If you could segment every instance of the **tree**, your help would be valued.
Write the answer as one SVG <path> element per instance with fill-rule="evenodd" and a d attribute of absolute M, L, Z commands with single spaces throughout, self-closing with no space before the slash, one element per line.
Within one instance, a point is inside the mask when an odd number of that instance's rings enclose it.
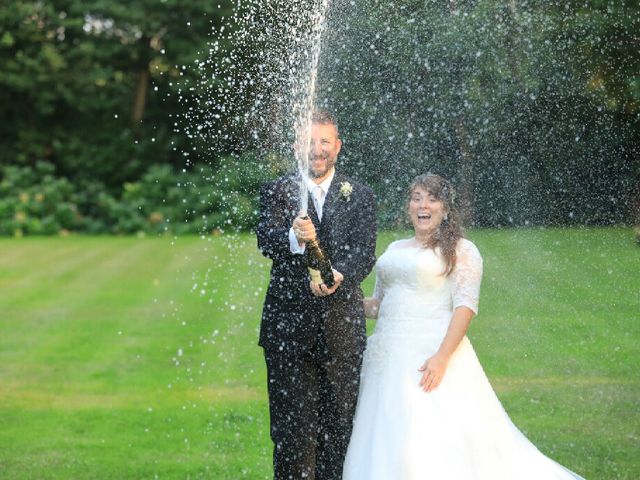
<path fill-rule="evenodd" d="M 119 189 L 124 181 L 138 178 L 152 163 L 182 164 L 181 148 L 189 140 L 174 131 L 172 119 L 180 115 L 183 107 L 179 99 L 190 95 L 188 85 L 198 78 L 194 61 L 205 54 L 212 28 L 219 27 L 231 10 L 231 1 L 211 2 L 199 0 L 189 2 L 144 0 L 139 2 L 58 0 L 54 2 L 12 2 L 0 11 L 0 22 L 3 32 L 0 38 L 0 56 L 3 66 L 0 76 L 1 106 L 3 118 L 7 119 L 0 128 L 0 164 L 34 164 L 41 159 L 55 164 L 57 174 L 79 181 L 99 178 L 115 190 Z M 158 92 L 150 96 L 149 91 L 152 84 Z"/>
<path fill-rule="evenodd" d="M 592 223 L 601 224 L 630 221 L 631 187 L 639 169 L 632 150 L 637 143 L 637 115 L 628 113 L 636 100 L 635 80 L 638 70 L 638 48 L 634 48 L 640 7 L 624 1 L 614 9 L 609 2 L 561 2 L 472 0 L 452 2 L 404 1 L 400 2 L 353 2 L 341 4 L 333 13 L 333 29 L 325 49 L 322 102 L 340 113 L 346 132 L 356 132 L 344 146 L 347 167 L 376 185 L 383 200 L 382 207 L 390 219 L 402 203 L 402 188 L 414 174 L 430 170 L 455 179 L 470 217 L 484 225 Z M 605 69 L 614 77 L 604 91 L 617 100 L 613 102 L 593 90 L 593 74 L 604 61 L 620 66 Z M 596 44 L 604 53 L 600 60 L 589 52 Z M 611 48 L 625 53 L 609 54 Z M 617 47 L 603 47 L 609 41 Z"/>

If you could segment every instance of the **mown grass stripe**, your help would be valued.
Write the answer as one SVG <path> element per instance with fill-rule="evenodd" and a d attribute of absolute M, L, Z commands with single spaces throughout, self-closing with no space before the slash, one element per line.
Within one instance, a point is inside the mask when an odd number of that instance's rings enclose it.
<path fill-rule="evenodd" d="M 252 235 L 207 238 L 98 238 L 84 237 L 0 240 L 0 477 L 29 478 L 270 478 L 270 450 L 264 362 L 256 344 L 262 300 L 268 279 L 269 262 L 259 255 Z M 637 375 L 640 298 L 640 252 L 629 229 L 476 230 L 469 232 L 484 256 L 485 266 L 480 313 L 468 333 L 487 373 L 510 416 L 544 452 L 589 478 L 636 479 L 640 466 L 636 455 L 640 382 Z M 408 236 L 407 232 L 381 233 L 377 247 L 380 254 L 392 239 Z M 372 292 L 372 275 L 364 284 L 365 292 Z"/>

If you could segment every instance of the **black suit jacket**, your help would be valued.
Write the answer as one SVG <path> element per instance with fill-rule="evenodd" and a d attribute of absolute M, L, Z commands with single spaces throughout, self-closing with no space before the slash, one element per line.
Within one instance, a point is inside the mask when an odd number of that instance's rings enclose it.
<path fill-rule="evenodd" d="M 344 281 L 335 293 L 327 297 L 315 298 L 310 291 L 306 256 L 290 253 L 289 231 L 299 211 L 299 184 L 295 175 L 283 177 L 262 186 L 260 201 L 260 218 L 257 230 L 258 247 L 264 255 L 273 261 L 268 289 L 264 305 L 259 344 L 266 349 L 289 350 L 310 350 L 316 342 L 319 330 L 323 328 L 327 343 L 339 350 L 343 348 L 350 352 L 364 348 L 365 336 L 365 322 L 360 284 L 372 269 L 375 263 L 376 217 L 375 197 L 371 189 L 336 172 L 325 199 L 322 222 L 319 221 L 310 196 L 308 213 L 315 226 L 319 241 L 330 257 L 333 267 L 344 275 Z M 348 199 L 340 193 L 341 184 L 348 181 L 354 189 Z"/>

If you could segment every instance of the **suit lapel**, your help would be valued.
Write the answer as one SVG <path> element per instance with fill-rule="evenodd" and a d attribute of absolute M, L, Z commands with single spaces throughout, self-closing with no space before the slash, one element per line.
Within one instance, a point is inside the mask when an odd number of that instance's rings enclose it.
<path fill-rule="evenodd" d="M 339 196 L 340 185 L 344 181 L 344 177 L 336 172 L 328 191 L 325 200 L 323 207 L 323 214 L 322 223 L 329 223 L 339 208 L 341 203 Z"/>
<path fill-rule="evenodd" d="M 319 220 L 311 192 L 308 193 L 308 200 L 307 213 L 315 225 L 319 227 L 328 225 L 333 217 L 339 212 L 344 202 L 340 195 L 340 189 L 341 185 L 345 180 L 344 176 L 336 172 L 327 193 L 323 207 L 323 212 L 322 221 Z M 289 186 L 290 190 L 290 204 L 293 211 L 299 212 L 300 187 L 295 174 L 291 179 Z"/>

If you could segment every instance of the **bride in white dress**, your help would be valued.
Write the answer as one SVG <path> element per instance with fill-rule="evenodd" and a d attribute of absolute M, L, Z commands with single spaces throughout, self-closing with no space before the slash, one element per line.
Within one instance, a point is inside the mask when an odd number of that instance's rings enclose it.
<path fill-rule="evenodd" d="M 363 363 L 360 390 L 352 435 L 344 466 L 343 480 L 571 480 L 582 478 L 545 456 L 514 426 L 498 400 L 465 334 L 472 317 L 477 313 L 483 260 L 474 244 L 463 238 L 457 214 L 452 202 L 453 192 L 448 182 L 441 177 L 429 174 L 416 177 L 410 188 L 407 209 L 415 230 L 415 238 L 393 242 L 377 262 L 374 298 L 364 299 L 367 317 L 378 319 L 374 333 L 369 337 Z"/>

